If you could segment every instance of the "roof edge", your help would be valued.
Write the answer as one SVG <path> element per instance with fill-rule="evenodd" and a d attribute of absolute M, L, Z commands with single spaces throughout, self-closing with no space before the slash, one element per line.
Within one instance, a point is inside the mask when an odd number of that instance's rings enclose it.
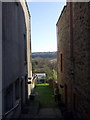
<path fill-rule="evenodd" d="M 57 26 L 60 19 L 63 14 L 64 11 L 67 6 L 68 5 L 65 5 L 62 10 L 57 22 L 56 25 Z"/>

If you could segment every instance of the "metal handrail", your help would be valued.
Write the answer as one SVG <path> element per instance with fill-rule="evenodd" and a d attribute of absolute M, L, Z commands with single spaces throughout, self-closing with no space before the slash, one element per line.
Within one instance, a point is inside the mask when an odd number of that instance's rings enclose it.
<path fill-rule="evenodd" d="M 6 117 L 7 115 L 13 111 L 19 106 L 21 99 L 19 99 L 17 105 L 16 105 L 11 109 L 7 112 L 6 112 L 4 116 Z"/>

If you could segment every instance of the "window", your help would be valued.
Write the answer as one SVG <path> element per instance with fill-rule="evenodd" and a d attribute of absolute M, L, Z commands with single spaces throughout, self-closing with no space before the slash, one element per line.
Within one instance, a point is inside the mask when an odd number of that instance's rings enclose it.
<path fill-rule="evenodd" d="M 61 67 L 60 65 L 61 71 L 62 73 L 63 70 L 63 65 L 62 61 L 63 57 L 62 59 L 63 56 L 61 52 L 60 54 L 60 58 L 61 64 L 60 63 Z"/>

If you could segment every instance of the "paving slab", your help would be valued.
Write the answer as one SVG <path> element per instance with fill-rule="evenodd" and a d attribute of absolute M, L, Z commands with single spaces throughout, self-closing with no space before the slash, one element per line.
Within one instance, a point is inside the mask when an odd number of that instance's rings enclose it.
<path fill-rule="evenodd" d="M 50 118 L 55 118 L 53 119 L 60 118 L 58 119 L 62 118 L 61 112 L 59 108 L 41 108 L 39 111 L 38 115 L 34 117 L 37 118 L 44 118 L 42 119 L 47 118 L 47 119 Z"/>

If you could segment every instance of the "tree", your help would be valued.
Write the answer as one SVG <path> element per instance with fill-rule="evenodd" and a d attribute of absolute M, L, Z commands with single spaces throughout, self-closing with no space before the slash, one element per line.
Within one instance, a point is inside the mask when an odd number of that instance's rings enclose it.
<path fill-rule="evenodd" d="M 56 59 L 53 60 L 49 58 L 41 58 L 39 57 L 32 60 L 32 67 L 33 73 L 41 73 L 39 72 L 43 73 L 41 72 L 46 73 L 47 77 L 46 76 L 47 80 L 52 79 L 56 81 L 57 79 L 57 74 L 56 70 L 57 66 L 57 62 Z"/>
<path fill-rule="evenodd" d="M 57 73 L 53 68 L 53 72 L 52 70 L 53 74 L 52 78 L 55 82 L 57 79 Z"/>
<path fill-rule="evenodd" d="M 44 69 L 46 74 L 46 78 L 47 80 L 51 78 L 52 78 L 52 72 L 48 66 L 47 65 Z"/>

